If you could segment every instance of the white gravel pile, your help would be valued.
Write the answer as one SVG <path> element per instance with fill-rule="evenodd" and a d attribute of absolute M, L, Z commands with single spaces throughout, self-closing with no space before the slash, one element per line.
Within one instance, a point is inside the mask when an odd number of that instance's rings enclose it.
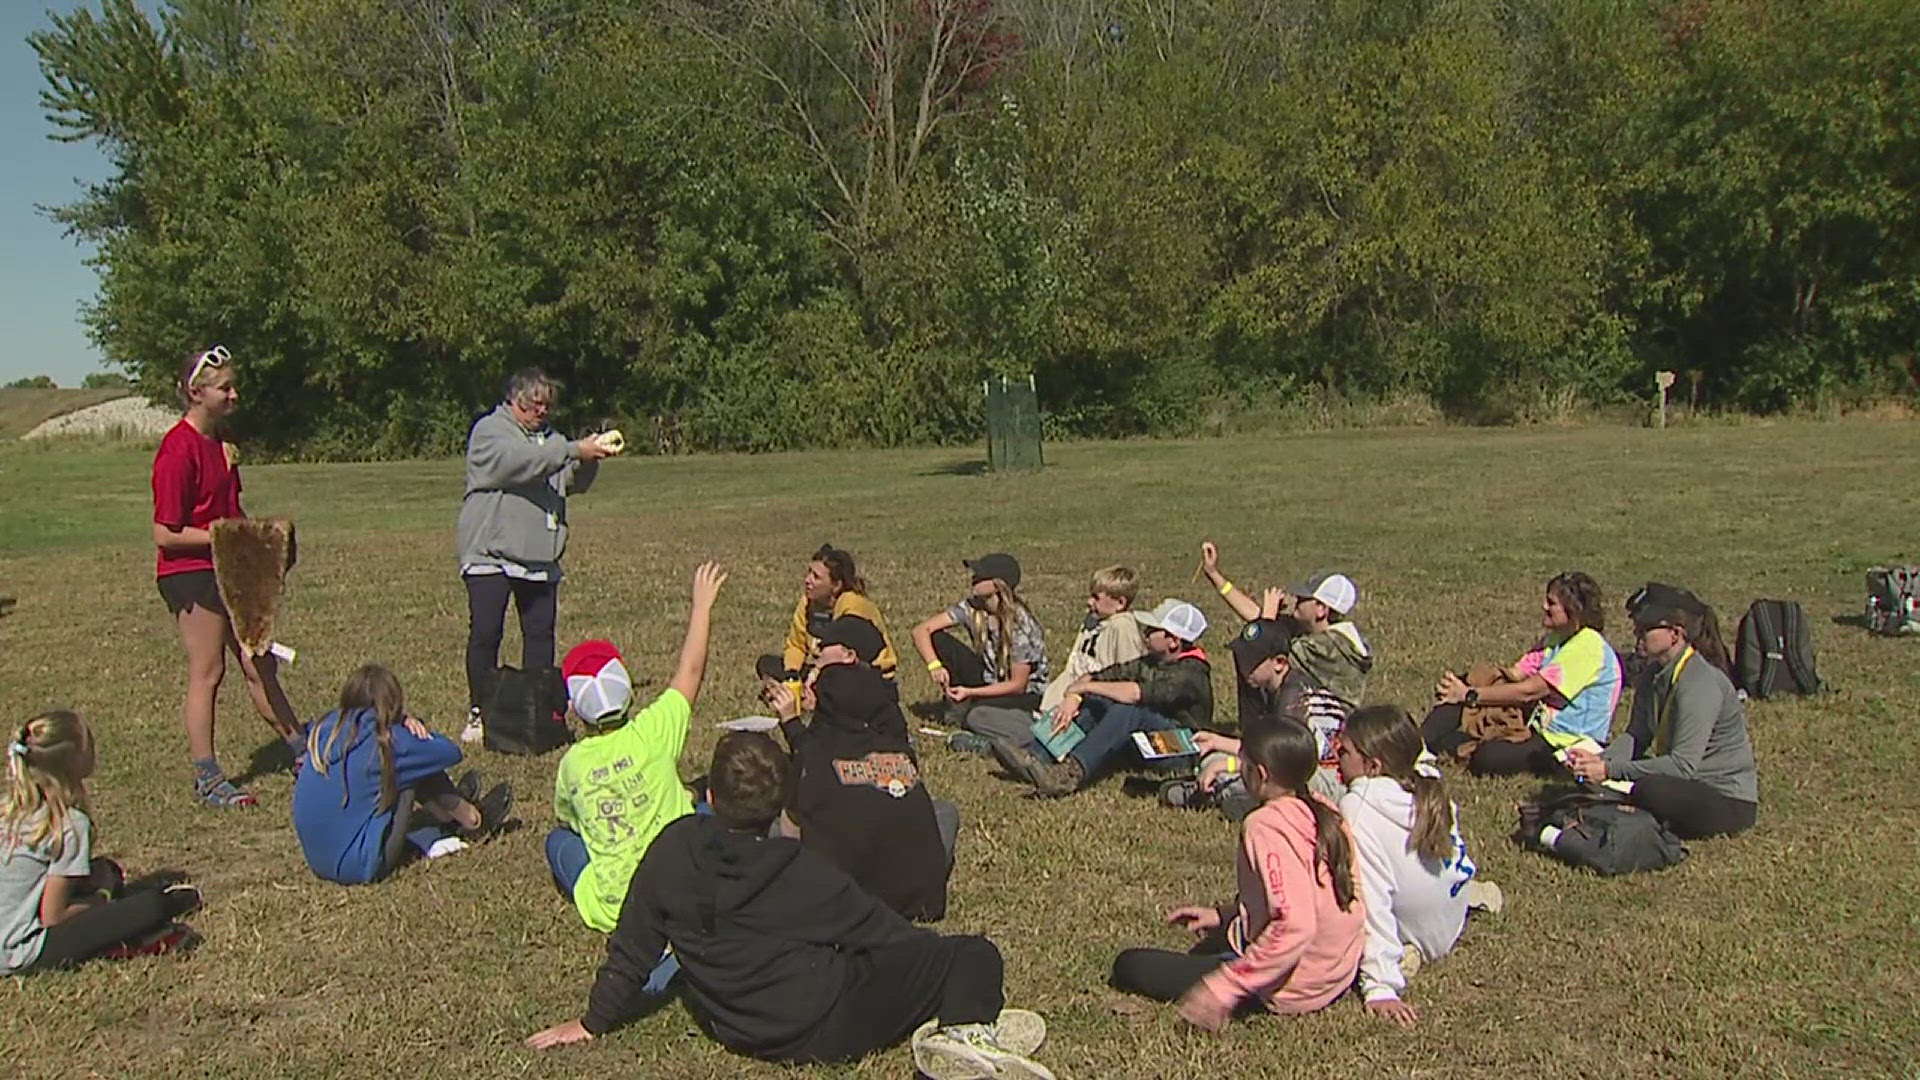
<path fill-rule="evenodd" d="M 137 395 L 116 399 L 55 417 L 41 423 L 20 438 L 27 439 L 66 437 L 117 439 L 156 437 L 164 434 L 179 418 L 177 411 L 156 407 Z"/>

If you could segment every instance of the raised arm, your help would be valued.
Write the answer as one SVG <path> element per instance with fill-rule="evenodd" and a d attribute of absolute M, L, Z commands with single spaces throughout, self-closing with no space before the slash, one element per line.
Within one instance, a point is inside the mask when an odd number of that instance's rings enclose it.
<path fill-rule="evenodd" d="M 693 601 L 687 629 L 675 673 L 669 683 L 670 689 L 676 690 L 691 704 L 696 700 L 703 681 L 709 650 L 711 611 L 721 587 L 727 579 L 727 574 L 718 563 L 710 561 L 702 564 L 695 570 L 692 589 Z"/>
<path fill-rule="evenodd" d="M 1201 570 L 1233 610 L 1244 620 L 1251 621 L 1261 616 L 1261 607 L 1258 601 L 1240 590 L 1222 573 L 1219 567 L 1217 546 L 1211 541 L 1203 541 L 1201 548 Z"/>

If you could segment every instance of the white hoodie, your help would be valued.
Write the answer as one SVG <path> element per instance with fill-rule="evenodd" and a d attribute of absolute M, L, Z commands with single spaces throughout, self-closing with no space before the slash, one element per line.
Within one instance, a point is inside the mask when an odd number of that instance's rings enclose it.
<path fill-rule="evenodd" d="M 1427 960 L 1442 957 L 1452 949 L 1464 926 L 1468 908 L 1465 886 L 1476 872 L 1458 828 L 1458 811 L 1455 807 L 1454 857 L 1443 865 L 1426 861 L 1408 849 L 1414 818 L 1414 797 L 1394 779 L 1376 776 L 1355 778 L 1339 805 L 1354 841 L 1367 911 L 1367 937 L 1360 969 L 1360 984 L 1366 1002 L 1402 997 L 1406 985 L 1401 969 L 1405 941 L 1415 945 Z"/>

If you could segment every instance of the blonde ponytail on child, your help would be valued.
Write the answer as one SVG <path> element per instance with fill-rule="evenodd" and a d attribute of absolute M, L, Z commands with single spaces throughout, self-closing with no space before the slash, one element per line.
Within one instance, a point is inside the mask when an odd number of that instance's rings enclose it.
<path fill-rule="evenodd" d="M 8 848 L 47 845 L 56 859 L 64 849 L 64 832 L 70 810 L 89 811 L 84 779 L 91 768 L 92 736 L 84 721 L 72 711 L 54 710 L 36 716 L 14 731 L 6 747 L 7 801 L 0 822 L 0 830 L 8 839 Z M 29 832 L 25 827 L 44 810 Z"/>

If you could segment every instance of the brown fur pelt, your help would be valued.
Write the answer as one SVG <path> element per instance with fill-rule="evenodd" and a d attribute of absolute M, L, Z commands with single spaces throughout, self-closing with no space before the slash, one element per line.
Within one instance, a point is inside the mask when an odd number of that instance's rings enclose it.
<path fill-rule="evenodd" d="M 216 521 L 210 528 L 216 584 L 237 641 L 251 655 L 263 654 L 273 642 L 273 631 L 293 542 L 293 524 L 283 519 L 255 519 L 235 518 Z"/>
<path fill-rule="evenodd" d="M 1516 705 L 1487 705 L 1463 709 L 1461 728 L 1470 738 L 1456 750 L 1458 760 L 1466 762 L 1481 743 L 1490 741 L 1525 742 L 1533 735 L 1527 720 L 1527 709 Z M 1498 665 L 1480 661 L 1471 667 L 1464 681 L 1471 687 L 1486 687 L 1510 682 L 1507 675 Z"/>

